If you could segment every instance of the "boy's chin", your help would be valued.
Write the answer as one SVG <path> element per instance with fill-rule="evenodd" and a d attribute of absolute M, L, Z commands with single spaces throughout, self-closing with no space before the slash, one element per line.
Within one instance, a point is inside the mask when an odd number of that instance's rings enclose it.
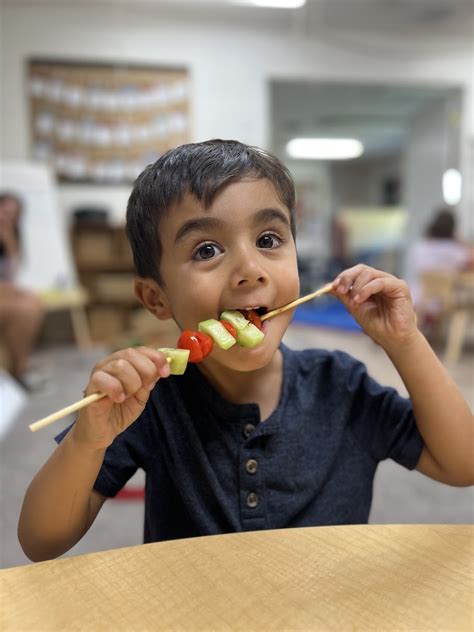
<path fill-rule="evenodd" d="M 247 348 L 234 346 L 230 351 L 231 353 L 224 351 L 214 358 L 216 362 L 227 369 L 239 372 L 250 372 L 262 369 L 269 364 L 270 364 L 278 348 L 271 349 L 263 343 L 251 349 Z"/>

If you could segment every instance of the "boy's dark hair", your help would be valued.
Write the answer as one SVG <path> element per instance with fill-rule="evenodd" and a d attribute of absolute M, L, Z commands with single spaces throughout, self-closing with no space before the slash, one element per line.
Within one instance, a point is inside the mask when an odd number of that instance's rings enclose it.
<path fill-rule="evenodd" d="M 163 154 L 154 164 L 148 165 L 135 181 L 127 206 L 127 235 L 131 245 L 136 271 L 139 276 L 152 278 L 159 283 L 162 282 L 159 271 L 162 247 L 159 236 L 159 220 L 173 205 L 177 203 L 189 192 L 206 208 L 210 206 L 219 192 L 231 183 L 247 179 L 268 179 L 273 185 L 278 195 L 289 211 L 292 234 L 295 236 L 295 223 L 294 218 L 295 196 L 294 184 L 290 172 L 282 162 L 271 154 L 259 148 L 246 145 L 237 141 L 216 139 L 203 142 L 182 145 Z"/>
<path fill-rule="evenodd" d="M 441 208 L 427 228 L 426 235 L 429 237 L 439 239 L 453 239 L 454 237 L 456 221 L 454 214 L 449 208 Z"/>

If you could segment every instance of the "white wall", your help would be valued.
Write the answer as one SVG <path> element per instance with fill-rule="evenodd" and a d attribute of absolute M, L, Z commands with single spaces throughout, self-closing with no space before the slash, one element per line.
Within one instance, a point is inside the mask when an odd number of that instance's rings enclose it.
<path fill-rule="evenodd" d="M 403 181 L 404 185 L 403 204 L 409 213 L 409 223 L 406 244 L 408 246 L 422 235 L 435 210 L 444 205 L 442 186 L 442 177 L 447 168 L 460 168 L 459 136 L 458 131 L 459 122 L 455 119 L 459 108 L 458 99 L 454 98 L 450 101 L 444 100 L 435 104 L 412 121 L 403 163 Z M 463 223 L 464 233 L 468 233 L 467 221 Z"/>
<path fill-rule="evenodd" d="M 2 124 L 0 138 L 4 156 L 23 160 L 29 156 L 29 136 L 27 102 L 25 91 L 25 60 L 31 56 L 132 62 L 188 66 L 192 76 L 192 140 L 202 140 L 213 137 L 233 138 L 263 146 L 269 145 L 269 93 L 267 82 L 270 78 L 329 79 L 367 82 L 442 83 L 461 85 L 466 89 L 466 113 L 463 125 L 465 138 L 474 135 L 474 106 L 471 49 L 444 44 L 424 46 L 422 41 L 404 41 L 401 33 L 394 34 L 393 40 L 366 38 L 362 46 L 346 45 L 344 39 L 315 41 L 299 28 L 284 30 L 265 26 L 244 27 L 237 24 L 224 26 L 215 21 L 166 17 L 164 12 L 126 9 L 116 5 L 105 7 L 82 2 L 78 5 L 38 2 L 29 4 L 8 2 L 2 4 L 2 30 L 1 37 L 3 104 Z M 82 187 L 62 185 L 60 189 L 60 202 L 65 211 L 89 201 L 102 201 L 112 209 L 116 218 L 123 218 L 129 187 Z M 467 157 L 466 141 L 462 154 Z"/>
<path fill-rule="evenodd" d="M 295 181 L 297 194 L 296 214 L 297 236 L 296 242 L 300 259 L 325 261 L 330 254 L 329 225 L 329 219 L 331 211 L 331 201 L 332 197 L 331 180 L 329 176 L 330 167 L 327 162 L 317 161 L 300 161 L 290 159 L 285 161 Z"/>
<path fill-rule="evenodd" d="M 331 167 L 332 186 L 334 193 L 334 212 L 343 207 L 362 206 L 383 206 L 382 194 L 383 184 L 386 179 L 391 178 L 397 179 L 401 177 L 401 163 L 400 154 L 390 156 L 384 156 L 353 162 L 349 161 L 339 163 L 335 162 Z"/>

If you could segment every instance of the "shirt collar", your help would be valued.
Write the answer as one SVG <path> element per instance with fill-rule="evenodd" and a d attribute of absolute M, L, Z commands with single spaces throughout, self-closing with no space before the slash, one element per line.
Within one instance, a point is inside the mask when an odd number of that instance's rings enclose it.
<path fill-rule="evenodd" d="M 209 382 L 195 365 L 189 364 L 184 376 L 178 379 L 183 380 L 184 388 L 194 400 L 197 405 L 222 417 L 223 421 L 252 423 L 260 425 L 260 414 L 258 405 L 254 403 L 238 404 L 226 400 Z M 262 434 L 271 434 L 279 425 L 283 407 L 288 395 L 291 367 L 291 352 L 282 342 L 280 348 L 283 359 L 283 373 L 282 388 L 279 403 L 276 409 L 261 427 Z"/>

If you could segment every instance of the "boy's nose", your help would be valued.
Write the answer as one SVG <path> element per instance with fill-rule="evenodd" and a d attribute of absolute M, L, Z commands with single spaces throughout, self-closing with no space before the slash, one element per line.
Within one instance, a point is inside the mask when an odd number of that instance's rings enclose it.
<path fill-rule="evenodd" d="M 237 287 L 265 284 L 268 280 L 268 275 L 264 267 L 254 258 L 242 257 L 234 269 L 232 277 L 233 285 Z"/>
<path fill-rule="evenodd" d="M 266 281 L 266 279 L 264 275 L 255 276 L 255 277 L 249 275 L 245 278 L 241 278 L 238 282 L 238 286 L 258 284 L 260 283 L 264 284 Z"/>

